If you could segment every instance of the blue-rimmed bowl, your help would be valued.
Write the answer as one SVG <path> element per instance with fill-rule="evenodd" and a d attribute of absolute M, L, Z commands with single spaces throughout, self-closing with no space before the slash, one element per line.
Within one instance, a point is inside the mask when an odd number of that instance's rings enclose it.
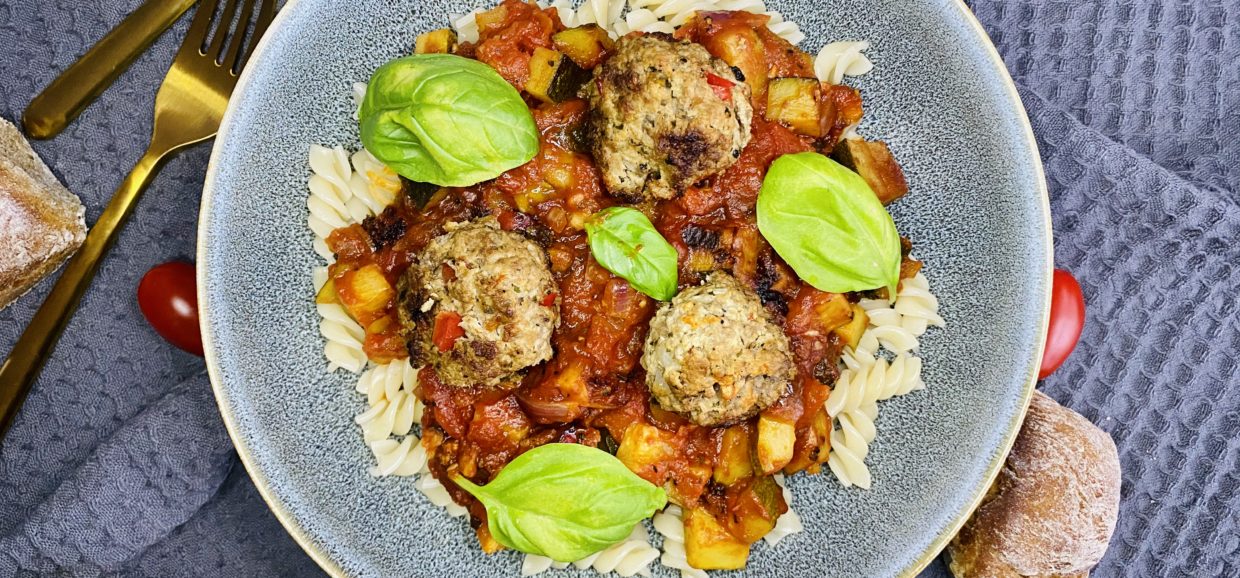
<path fill-rule="evenodd" d="M 999 469 L 1018 429 L 1035 380 L 1049 303 L 1051 249 L 1048 201 L 1034 138 L 1014 86 L 983 30 L 960 0 L 773 0 L 770 6 L 800 24 L 809 37 L 801 45 L 812 52 L 828 40 L 870 40 L 874 72 L 853 82 L 863 91 L 867 112 L 861 133 L 887 141 L 905 170 L 913 192 L 891 208 L 900 231 L 913 240 L 949 326 L 922 337 L 926 390 L 884 403 L 869 458 L 874 489 L 843 488 L 829 475 L 792 477 L 789 482 L 806 529 L 773 548 L 755 545 L 746 576 L 910 576 L 926 566 L 961 526 Z M 520 570 L 519 554 L 482 555 L 466 523 L 429 504 L 407 479 L 369 477 L 370 455 L 352 418 L 364 408 L 350 374 L 327 374 L 309 272 L 318 263 L 307 224 L 307 155 L 310 144 L 358 146 L 349 88 L 385 61 L 408 52 L 417 33 L 446 25 L 448 16 L 473 6 L 443 0 L 293 0 L 285 6 L 244 73 L 217 139 L 204 194 L 199 228 L 198 281 L 207 363 L 223 417 L 249 474 L 288 532 L 331 574 L 345 576 L 513 576 Z M 674 575 L 655 565 L 656 576 Z"/>

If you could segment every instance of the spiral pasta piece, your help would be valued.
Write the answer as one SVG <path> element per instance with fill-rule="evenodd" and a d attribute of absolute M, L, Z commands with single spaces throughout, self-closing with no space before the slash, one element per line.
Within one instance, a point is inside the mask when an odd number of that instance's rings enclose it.
<path fill-rule="evenodd" d="M 869 42 L 845 41 L 829 43 L 820 50 L 814 61 L 815 74 L 821 81 L 833 84 L 841 84 L 845 76 L 859 76 L 869 73 L 873 68 L 873 63 L 862 53 L 870 48 Z"/>
<path fill-rule="evenodd" d="M 457 32 L 458 41 L 474 43 L 478 41 L 479 37 L 479 31 L 475 16 L 485 10 L 481 8 L 476 8 L 465 14 L 451 16 L 451 26 Z"/>
<path fill-rule="evenodd" d="M 628 577 L 636 575 L 650 576 L 649 565 L 659 557 L 659 550 L 650 545 L 648 533 L 642 524 L 637 524 L 628 538 L 608 548 L 572 563 L 576 569 L 592 569 L 601 574 L 613 572 L 622 577 Z M 553 568 L 567 568 L 569 564 L 556 562 L 549 558 L 528 553 L 523 560 L 521 576 L 532 576 Z"/>
<path fill-rule="evenodd" d="M 412 433 L 413 426 L 420 421 L 423 408 L 421 403 L 413 393 L 417 383 L 417 373 L 407 359 L 372 367 L 363 372 L 357 382 L 356 391 L 366 396 L 368 409 L 353 419 L 361 427 L 364 439 L 376 460 L 376 465 L 370 469 L 370 474 L 378 477 L 391 475 L 400 476 L 412 476 L 418 474 L 426 465 L 427 455 L 417 436 Z"/>
<path fill-rule="evenodd" d="M 414 483 L 414 488 L 425 495 L 432 504 L 445 509 L 451 517 L 461 517 L 467 515 L 467 510 L 453 500 L 443 485 L 425 470 L 424 475 L 420 475 Z"/>
<path fill-rule="evenodd" d="M 870 489 L 872 482 L 872 476 L 864 461 L 867 454 L 870 439 L 866 439 L 866 433 L 873 431 L 873 424 L 863 412 L 849 412 L 836 417 L 840 428 L 833 431 L 831 435 L 831 451 L 827 462 L 829 468 L 845 488 L 854 485 L 864 489 Z"/>
<path fill-rule="evenodd" d="M 329 371 L 334 371 L 339 368 L 355 373 L 360 372 L 366 363 L 366 356 L 362 348 L 365 333 L 362 327 L 356 323 L 340 305 L 332 303 L 315 305 L 321 319 L 319 326 L 320 334 L 325 338 L 324 354 L 329 363 Z"/>
<path fill-rule="evenodd" d="M 879 402 L 925 388 L 922 376 L 922 360 L 911 353 L 919 346 L 917 339 L 931 323 L 943 325 L 943 319 L 937 315 L 938 302 L 930 290 L 928 280 L 920 273 L 913 278 L 903 280 L 894 305 L 883 300 L 861 300 L 859 304 L 867 312 L 869 324 L 856 349 L 846 349 L 841 356 L 841 372 L 823 407 L 834 420 L 835 427 L 831 435 L 832 451 L 828 459 L 828 466 L 842 484 L 868 488 L 871 480 L 868 467 L 864 463 L 869 444 L 876 436 L 876 422 Z M 890 358 L 880 355 L 880 347 L 893 354 Z"/>
<path fill-rule="evenodd" d="M 314 234 L 313 248 L 329 265 L 336 258 L 324 240 L 336 229 L 359 223 L 367 217 L 380 212 L 393 201 L 401 186 L 399 177 L 364 149 L 350 156 L 342 147 L 327 147 L 311 145 L 308 160 L 312 173 L 308 182 L 309 194 L 306 201 L 309 212 L 307 223 Z M 338 304 L 317 304 L 320 317 L 320 332 L 325 339 L 324 354 L 329 363 L 329 372 L 340 368 L 357 374 L 366 366 L 367 358 L 362 348 L 365 332 Z M 311 273 L 316 292 L 326 283 L 326 269 L 316 269 Z"/>

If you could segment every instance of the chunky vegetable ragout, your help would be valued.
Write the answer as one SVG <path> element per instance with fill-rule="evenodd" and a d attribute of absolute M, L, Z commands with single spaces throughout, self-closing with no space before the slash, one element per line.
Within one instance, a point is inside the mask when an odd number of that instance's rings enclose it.
<path fill-rule="evenodd" d="M 862 118 L 862 99 L 857 89 L 817 81 L 810 56 L 767 29 L 767 16 L 741 12 L 699 12 L 672 35 L 649 34 L 641 48 L 687 64 L 685 69 L 623 69 L 612 57 L 638 58 L 638 31 L 615 41 L 594 24 L 565 29 L 553 8 L 507 0 L 477 17 L 479 40 L 460 43 L 451 29 L 430 31 L 417 38 L 416 54 L 453 54 L 487 65 L 518 94 L 537 128 L 537 150 L 522 151 L 520 124 L 500 117 L 486 139 L 487 159 L 460 161 L 470 175 L 495 174 L 469 186 L 448 186 L 461 147 L 433 136 L 438 121 L 426 112 L 436 94 L 420 95 L 410 109 L 372 80 L 361 112 L 366 149 L 407 178 L 401 167 L 438 162 L 425 183 L 402 178 L 403 193 L 382 213 L 333 232 L 326 241 L 336 257 L 318 302 L 340 304 L 365 330 L 364 353 L 376 364 L 413 356 L 425 410 L 421 426 L 431 472 L 470 513 L 482 549 L 493 553 L 509 543 L 490 527 L 487 508 L 466 488 L 489 484 L 518 455 L 555 442 L 601 448 L 684 509 L 686 549 L 690 564 L 703 569 L 743 568 L 751 545 L 768 533 L 788 507 L 773 475 L 820 472 L 830 452 L 831 418 L 824 409 L 845 346 L 856 345 L 867 325 L 860 298 L 885 298 L 920 269 L 882 207 L 907 193 L 904 177 L 886 145 L 857 138 L 849 132 Z M 814 195 L 816 186 L 846 189 L 808 204 L 832 212 L 823 228 L 848 239 L 819 241 L 777 232 L 793 214 L 758 215 L 759 195 L 772 195 L 772 208 L 802 205 L 795 196 L 776 204 L 774 195 Z M 767 175 L 777 158 L 811 152 L 826 172 Z M 452 310 L 442 287 L 464 284 L 488 304 L 479 311 Z M 440 256 L 428 265 L 425 250 L 473 230 L 473 254 Z M 703 320 L 743 329 L 728 360 L 713 352 L 725 340 L 692 323 Z M 529 250 L 546 255 L 520 261 L 550 271 L 550 290 L 539 274 L 486 268 Z M 412 58 L 391 62 L 435 79 L 445 64 Z M 684 396 L 664 405 L 653 399 L 648 369 L 658 367 L 661 390 Z M 518 343 L 545 326 L 553 356 Z M 762 359 L 771 369 L 732 368 L 733 358 Z M 674 298 L 705 284 L 719 291 L 694 291 L 697 308 Z M 444 374 L 438 367 L 468 359 L 470 370 Z M 659 323 L 663 334 L 651 336 L 651 321 L 662 307 L 669 311 Z M 698 384 L 707 379 L 704 391 L 686 391 L 692 373 Z M 460 383 L 475 374 L 501 383 Z M 851 256 L 853 247 L 877 247 L 872 254 Z M 812 243 L 794 255 L 781 247 Z M 738 399 L 723 411 L 711 405 Z"/>

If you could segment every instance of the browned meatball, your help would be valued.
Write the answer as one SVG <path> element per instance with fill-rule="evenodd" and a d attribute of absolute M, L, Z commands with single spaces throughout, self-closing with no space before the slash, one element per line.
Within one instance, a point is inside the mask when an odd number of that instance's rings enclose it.
<path fill-rule="evenodd" d="M 590 126 L 593 154 L 609 193 L 630 201 L 675 198 L 688 186 L 731 167 L 750 138 L 751 111 L 750 90 L 723 61 L 713 57 L 699 44 L 675 40 L 661 33 L 621 38 L 612 57 L 594 71 L 594 80 L 583 89 L 590 106 Z"/>
<path fill-rule="evenodd" d="M 762 305 L 757 295 L 726 273 L 715 273 L 705 284 L 683 291 L 660 309 L 651 322 L 641 362 L 647 373 L 647 384 L 654 398 L 662 408 L 682 414 L 699 425 L 712 426 L 737 421 L 753 415 L 777 401 L 796 375 L 788 339 Z"/>
<path fill-rule="evenodd" d="M 551 334 L 560 322 L 555 285 L 544 249 L 518 233 L 500 230 L 492 218 L 471 223 L 449 224 L 447 233 L 432 240 L 400 281 L 401 301 L 398 311 L 414 365 L 431 364 L 444 384 L 455 386 L 498 386 L 513 381 L 524 369 L 552 358 Z M 435 336 L 437 324 L 441 325 L 439 340 Z"/>

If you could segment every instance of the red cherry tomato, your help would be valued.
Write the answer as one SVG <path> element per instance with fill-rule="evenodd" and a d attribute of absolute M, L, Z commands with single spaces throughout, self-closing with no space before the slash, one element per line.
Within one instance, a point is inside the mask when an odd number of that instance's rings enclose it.
<path fill-rule="evenodd" d="M 185 262 L 169 262 L 154 267 L 144 275 L 137 289 L 138 304 L 148 322 L 156 332 L 173 345 L 187 352 L 202 356 L 203 352 L 196 295 L 195 267 Z"/>
<path fill-rule="evenodd" d="M 1085 320 L 1085 303 L 1079 283 L 1069 272 L 1055 269 L 1053 277 L 1052 298 L 1050 317 L 1045 348 L 1039 372 L 1039 379 L 1043 379 L 1058 369 L 1069 356 L 1079 340 Z"/>

